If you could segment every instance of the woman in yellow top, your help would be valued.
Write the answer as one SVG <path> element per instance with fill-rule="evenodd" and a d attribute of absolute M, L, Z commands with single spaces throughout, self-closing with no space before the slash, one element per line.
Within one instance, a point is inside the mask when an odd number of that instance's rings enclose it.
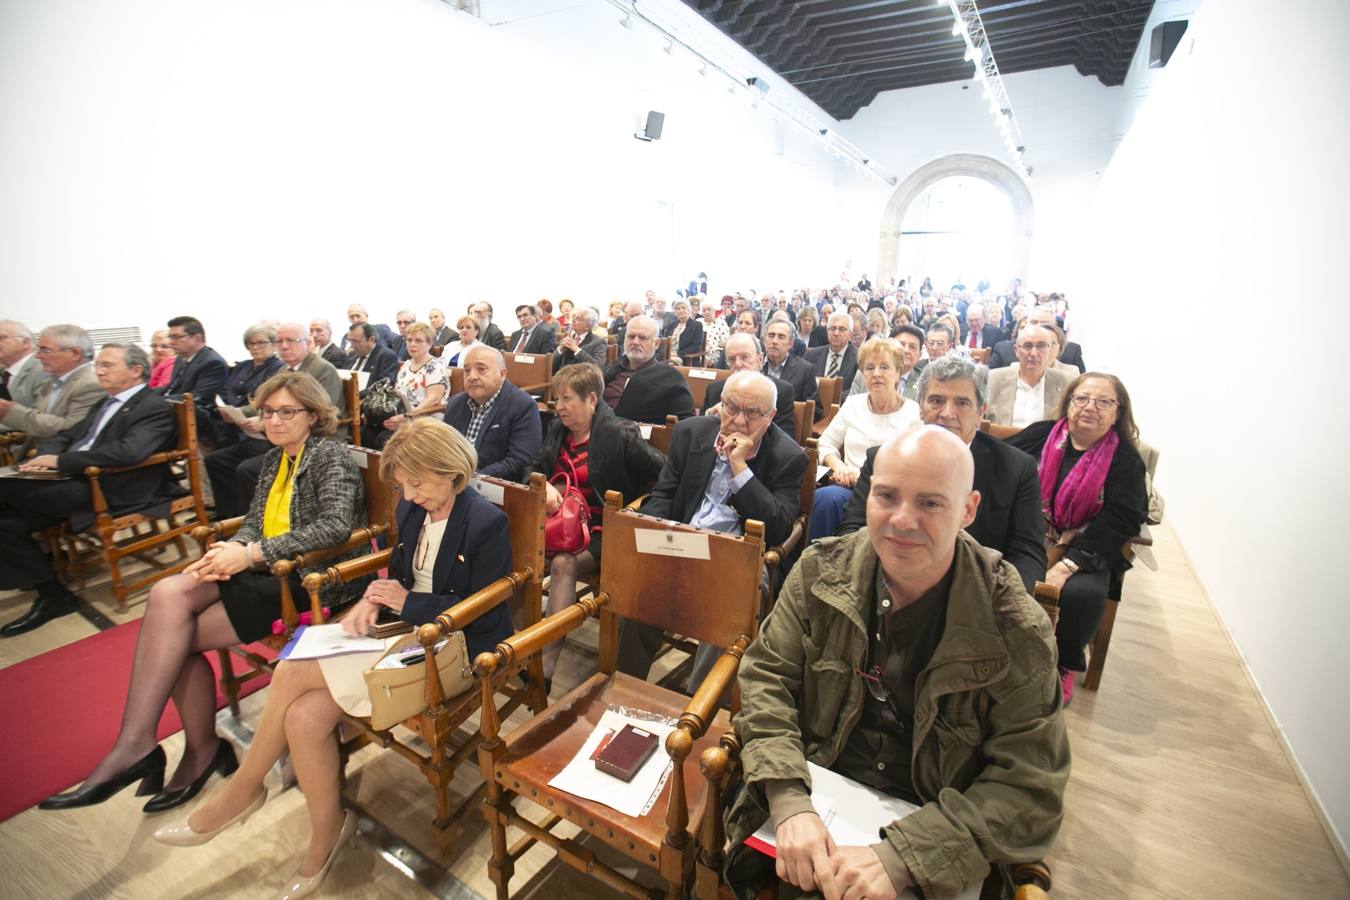
<path fill-rule="evenodd" d="M 257 640 L 270 633 L 280 614 L 280 584 L 267 570 L 277 560 L 341 544 L 366 521 L 363 483 L 344 443 L 322 439 L 333 432 L 338 416 L 324 389 L 309 375 L 285 370 L 260 385 L 253 399 L 271 443 L 247 517 L 233 540 L 216 544 L 182 573 L 160 580 L 150 592 L 138 639 L 122 723 L 114 746 L 78 789 L 43 800 L 42 809 L 64 809 L 98 804 L 137 780 L 140 794 L 155 794 L 143 808 L 154 813 L 179 806 L 195 796 L 213 773 L 230 774 L 238 766 L 232 746 L 215 735 L 215 683 L 205 652 Z M 167 701 L 173 700 L 184 726 L 186 748 L 172 778 L 164 785 L 166 755 L 155 739 L 157 726 Z M 364 581 L 326 590 L 324 604 L 335 608 L 361 597 Z M 299 582 L 303 571 L 292 576 L 293 595 L 303 596 Z"/>

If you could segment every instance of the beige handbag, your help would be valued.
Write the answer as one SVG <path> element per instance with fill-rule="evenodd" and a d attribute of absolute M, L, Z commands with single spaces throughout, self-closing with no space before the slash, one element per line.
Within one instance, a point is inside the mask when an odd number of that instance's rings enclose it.
<path fill-rule="evenodd" d="M 393 644 L 375 665 L 365 671 L 364 676 L 371 702 L 370 725 L 374 730 L 385 730 L 425 711 L 427 707 L 425 683 L 425 654 L 421 655 L 416 663 L 380 669 L 380 663 L 391 657 L 402 655 L 412 647 L 422 649 L 415 634 L 410 634 Z M 462 631 L 456 631 L 447 636 L 435 655 L 435 659 L 444 696 L 448 698 L 462 694 L 473 687 L 474 677 L 467 655 L 467 645 Z"/>

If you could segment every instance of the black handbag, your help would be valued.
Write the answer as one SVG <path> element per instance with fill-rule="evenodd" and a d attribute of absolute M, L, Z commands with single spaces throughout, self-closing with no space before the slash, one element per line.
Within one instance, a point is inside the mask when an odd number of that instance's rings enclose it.
<path fill-rule="evenodd" d="M 407 413 L 408 409 L 406 401 L 402 395 L 397 392 L 387 379 L 382 378 L 369 385 L 361 401 L 360 407 L 362 416 L 366 425 L 379 430 L 390 417 Z"/>

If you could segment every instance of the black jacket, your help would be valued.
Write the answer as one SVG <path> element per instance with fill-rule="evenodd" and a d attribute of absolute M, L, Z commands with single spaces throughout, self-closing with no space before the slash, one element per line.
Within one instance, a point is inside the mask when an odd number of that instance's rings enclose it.
<path fill-rule="evenodd" d="M 857 373 L 857 352 L 850 342 L 844 349 L 838 377 L 842 379 L 844 396 L 846 396 Z M 826 345 L 819 347 L 813 347 L 807 351 L 806 359 L 812 363 L 814 372 L 817 377 L 824 377 L 829 363 L 830 348 Z"/>
<path fill-rule="evenodd" d="M 524 329 L 519 329 L 513 333 L 506 343 L 507 352 L 517 352 L 536 355 L 554 352 L 556 341 L 556 332 L 549 328 L 541 321 L 534 326 L 524 347 L 517 351 L 516 348 Z"/>
<path fill-rule="evenodd" d="M 503 333 L 499 327 L 494 323 L 490 322 L 487 327 L 483 330 L 479 340 L 499 350 L 504 352 L 506 348 L 505 338 Z"/>
<path fill-rule="evenodd" d="M 699 354 L 704 351 L 704 330 L 702 322 L 691 317 L 685 324 L 679 340 L 678 345 L 675 349 L 676 363 L 683 364 L 683 358 L 688 355 Z"/>
<path fill-rule="evenodd" d="M 676 368 L 655 361 L 631 374 L 614 412 L 621 418 L 633 421 L 665 425 L 667 415 L 674 415 L 681 419 L 694 415 L 692 395 L 684 378 Z M 615 363 L 604 370 L 604 379 L 606 386 L 618 374 L 627 358 L 622 355 Z"/>
<path fill-rule="evenodd" d="M 82 478 L 85 467 L 96 466 L 106 468 L 134 465 L 155 453 L 175 448 L 178 437 L 174 412 L 169 402 L 147 387 L 137 392 L 114 413 L 89 449 L 75 452 L 67 449 L 81 442 L 95 426 L 103 410 L 103 401 L 95 404 L 80 422 L 38 443 L 38 454 L 57 454 L 57 468 L 65 476 Z M 172 479 L 169 466 L 164 464 L 122 473 L 100 475 L 99 483 L 111 511 L 124 512 L 146 509 L 164 501 L 169 495 Z M 79 532 L 93 522 L 93 510 L 71 515 L 71 530 Z"/>
<path fill-rule="evenodd" d="M 977 433 L 971 445 L 974 468 L 974 489 L 982 494 L 975 519 L 966 530 L 980 544 L 1000 552 L 1017 569 L 1028 592 L 1032 592 L 1037 581 L 1044 580 L 1047 568 L 1036 459 L 984 433 Z M 840 536 L 866 527 L 866 502 L 878 447 L 869 450 L 837 532 Z"/>
<path fill-rule="evenodd" d="M 337 344 L 330 342 L 324 348 L 320 355 L 323 359 L 327 361 L 336 368 L 343 368 L 347 355 Z"/>
<path fill-rule="evenodd" d="M 380 379 L 386 379 L 392 387 L 396 382 L 398 372 L 400 364 L 394 352 L 377 342 L 365 362 L 362 370 L 371 373 L 366 387 Z M 351 369 L 355 367 L 360 358 L 354 353 L 345 360 L 345 368 Z"/>
<path fill-rule="evenodd" d="M 793 386 L 793 401 L 813 401 L 813 417 L 818 420 L 824 413 L 816 401 L 818 392 L 813 363 L 801 357 L 789 355 L 784 362 L 780 378 Z M 769 364 L 766 359 L 766 371 Z"/>
<path fill-rule="evenodd" d="M 389 575 L 410 590 L 399 618 L 416 625 L 431 623 L 441 613 L 511 572 L 512 552 L 506 513 L 469 487 L 457 496 L 447 521 L 433 569 L 431 592 L 412 592 L 414 555 L 427 512 L 422 508 L 403 499 L 396 512 L 399 540 L 390 560 Z M 504 601 L 463 628 L 470 661 L 480 653 L 489 651 L 514 631 L 507 602 Z"/>
<path fill-rule="evenodd" d="M 665 456 L 643 439 L 637 425 L 618 416 L 602 401 L 597 404 L 591 427 L 588 469 L 589 482 L 600 505 L 604 503 L 605 492 L 615 490 L 622 494 L 625 504 L 644 494 L 661 472 L 666 460 Z M 561 447 L 568 430 L 556 416 L 550 423 L 538 452 L 525 473 L 539 472 L 550 478 L 554 475 Z"/>
<path fill-rule="evenodd" d="M 777 392 L 777 405 L 773 422 L 795 443 L 796 424 L 794 403 L 796 398 L 792 385 L 778 378 L 765 374 L 775 385 Z M 713 406 L 719 403 L 726 379 L 708 384 L 701 412 L 706 413 Z"/>
<path fill-rule="evenodd" d="M 1128 540 L 1138 535 L 1147 515 L 1146 468 L 1138 452 L 1129 441 L 1121 440 L 1113 457 L 1104 488 L 1104 506 L 1076 537 L 1066 555 L 1084 571 L 1097 572 L 1107 568 L 1117 575 L 1129 567 L 1121 552 Z M 1033 456 L 1037 462 L 1055 422 L 1049 420 L 1031 424 L 1009 439 L 1007 443 Z"/>
<path fill-rule="evenodd" d="M 185 393 L 192 393 L 195 406 L 202 411 L 208 411 L 214 407 L 217 393 L 226 381 L 229 367 L 224 359 L 211 347 L 205 346 L 188 362 L 180 356 L 175 362 L 170 382 L 163 390 L 163 396 L 175 400 Z"/>
<path fill-rule="evenodd" d="M 987 361 L 987 365 L 990 369 L 1003 368 L 1017 362 L 1013 349 L 1013 342 L 1009 340 L 1001 340 L 992 347 L 991 353 Z"/>
<path fill-rule="evenodd" d="M 785 540 L 800 509 L 800 495 L 806 464 L 805 454 L 792 438 L 772 424 L 764 434 L 758 452 L 747 464 L 754 475 L 745 486 L 731 495 L 730 502 L 742 520 L 755 519 L 764 523 L 766 545 L 773 546 Z M 641 513 L 685 523 L 690 522 L 702 503 L 716 460 L 715 443 L 721 423 L 716 418 L 699 417 L 679 422 L 673 432 L 670 454 L 649 499 L 641 508 Z"/>
<path fill-rule="evenodd" d="M 553 352 L 553 369 L 554 373 L 569 364 L 590 362 L 603 369 L 606 364 L 607 346 L 606 340 L 590 332 L 581 342 L 576 353 L 560 346 Z"/>
<path fill-rule="evenodd" d="M 478 473 L 507 480 L 521 480 L 526 467 L 538 452 L 542 438 L 542 428 L 536 400 L 509 382 L 504 382 L 497 397 L 481 426 L 476 447 L 478 454 Z M 450 398 L 442 419 L 466 437 L 472 416 L 467 393 L 462 392 Z"/>
<path fill-rule="evenodd" d="M 1074 342 L 1067 342 L 1059 357 L 1059 361 L 1077 367 L 1080 373 L 1084 373 L 1086 369 L 1080 345 Z"/>

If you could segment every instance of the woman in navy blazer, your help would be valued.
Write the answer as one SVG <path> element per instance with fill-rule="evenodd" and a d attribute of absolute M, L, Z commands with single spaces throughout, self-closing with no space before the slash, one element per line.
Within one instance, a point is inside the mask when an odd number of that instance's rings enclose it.
<path fill-rule="evenodd" d="M 344 631 L 362 635 L 385 607 L 416 626 L 424 623 L 511 572 L 511 552 L 507 515 L 468 486 L 477 462 L 473 446 L 451 426 L 424 416 L 402 425 L 387 442 L 381 462 L 381 478 L 399 483 L 404 495 L 397 512 L 400 543 L 393 549 L 386 578 L 371 582 L 362 598 L 342 621 Z M 310 816 L 311 834 L 304 858 L 283 891 L 285 897 L 305 896 L 316 890 L 355 828 L 355 814 L 341 810 L 339 787 L 340 764 L 334 733 L 344 711 L 330 691 L 324 660 L 283 661 L 276 669 L 252 745 L 235 775 L 187 819 L 156 831 L 155 839 L 177 847 L 203 844 L 231 825 L 243 822 L 262 806 L 267 796 L 263 778 L 288 747 Z M 507 603 L 503 602 L 464 628 L 470 658 L 491 648 L 514 631 Z"/>

